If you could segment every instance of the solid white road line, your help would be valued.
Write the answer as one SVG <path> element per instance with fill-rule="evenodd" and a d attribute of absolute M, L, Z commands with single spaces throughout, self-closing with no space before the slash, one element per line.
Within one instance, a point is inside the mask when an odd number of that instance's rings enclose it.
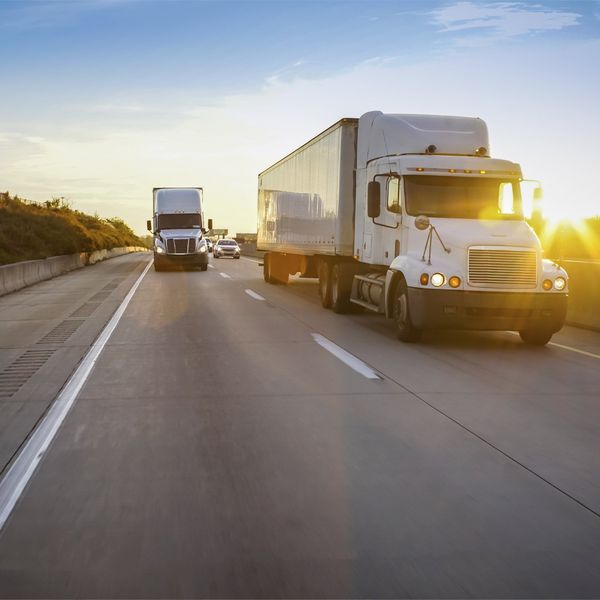
<path fill-rule="evenodd" d="M 245 293 L 252 297 L 253 298 L 260 301 L 264 301 L 265 299 L 264 297 L 250 289 L 245 289 Z"/>
<path fill-rule="evenodd" d="M 600 355 L 565 345 L 554 342 L 548 342 L 546 346 L 554 346 L 559 348 L 586 356 L 591 358 L 600 359 Z M 519 332 L 506 332 L 514 335 L 519 335 Z"/>
<path fill-rule="evenodd" d="M 559 348 L 580 354 L 593 358 L 600 359 L 600 355 L 585 351 L 572 347 L 557 343 L 553 342 L 549 342 L 548 345 L 554 346 Z"/>
<path fill-rule="evenodd" d="M 48 412 L 31 436 L 0 483 L 0 531 L 4 525 L 27 484 L 48 448 L 86 381 L 103 349 L 144 277 L 153 263 L 150 261 L 93 345 L 52 404 Z"/>
<path fill-rule="evenodd" d="M 224 278 L 229 279 L 231 279 L 231 276 L 229 274 L 222 272 L 221 272 L 218 274 Z"/>
<path fill-rule="evenodd" d="M 348 366 L 368 379 L 383 379 L 373 369 L 356 357 L 320 334 L 312 333 L 311 335 L 316 342 Z"/>

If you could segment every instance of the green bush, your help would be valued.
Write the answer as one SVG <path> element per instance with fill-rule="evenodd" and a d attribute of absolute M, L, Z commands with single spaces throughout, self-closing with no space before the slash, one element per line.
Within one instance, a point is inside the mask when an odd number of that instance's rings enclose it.
<path fill-rule="evenodd" d="M 102 219 L 97 215 L 92 216 L 73 209 L 67 201 L 61 197 L 40 203 L 31 202 L 7 193 L 0 193 L 0 264 L 7 264 L 27 260 L 41 259 L 53 256 L 106 249 L 125 246 L 144 246 L 143 242 L 120 218 Z"/>

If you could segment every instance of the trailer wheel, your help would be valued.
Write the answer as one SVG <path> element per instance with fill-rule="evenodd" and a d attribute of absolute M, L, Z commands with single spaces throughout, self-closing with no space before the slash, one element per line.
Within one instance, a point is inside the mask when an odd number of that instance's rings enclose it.
<path fill-rule="evenodd" d="M 331 268 L 329 263 L 325 261 L 321 261 L 319 267 L 318 275 L 319 281 L 319 294 L 321 301 L 323 307 L 328 309 L 332 307 L 331 286 Z"/>
<path fill-rule="evenodd" d="M 339 314 L 343 314 L 348 312 L 351 306 L 350 297 L 352 281 L 352 277 L 342 263 L 335 263 L 331 269 L 331 306 L 334 312 Z"/>
<path fill-rule="evenodd" d="M 408 292 L 406 283 L 403 278 L 397 285 L 394 291 L 393 302 L 393 317 L 396 324 L 397 338 L 404 342 L 409 343 L 418 341 L 421 337 L 422 331 L 414 327 L 411 321 L 410 314 Z"/>
<path fill-rule="evenodd" d="M 543 346 L 547 344 L 550 340 L 554 332 L 545 329 L 539 328 L 533 328 L 529 329 L 525 329 L 518 332 L 523 342 L 528 345 L 535 346 Z"/>

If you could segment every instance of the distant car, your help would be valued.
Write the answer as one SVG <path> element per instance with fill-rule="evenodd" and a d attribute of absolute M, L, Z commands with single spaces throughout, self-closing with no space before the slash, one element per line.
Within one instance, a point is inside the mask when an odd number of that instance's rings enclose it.
<path fill-rule="evenodd" d="M 235 240 L 231 239 L 219 239 L 214 246 L 213 250 L 213 254 L 214 258 L 219 258 L 225 256 L 229 256 L 236 259 L 240 258 L 241 251 L 239 246 Z"/>
<path fill-rule="evenodd" d="M 214 244 L 213 243 L 209 238 L 205 238 L 206 244 L 207 244 L 208 252 L 211 253 L 213 252 L 213 248 Z"/>

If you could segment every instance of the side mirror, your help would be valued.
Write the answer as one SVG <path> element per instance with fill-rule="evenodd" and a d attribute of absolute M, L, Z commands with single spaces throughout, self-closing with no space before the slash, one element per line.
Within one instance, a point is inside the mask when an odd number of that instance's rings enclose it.
<path fill-rule="evenodd" d="M 208 230 L 212 230 L 213 228 L 213 219 L 209 218 L 208 221 Z"/>
<path fill-rule="evenodd" d="M 380 183 L 376 181 L 372 181 L 368 183 L 368 202 L 367 211 L 368 217 L 373 219 L 377 218 L 380 214 Z"/>
<path fill-rule="evenodd" d="M 148 231 L 152 231 L 152 225 L 151 220 L 147 220 L 147 229 Z"/>
<path fill-rule="evenodd" d="M 418 215 L 415 219 L 414 223 L 416 228 L 417 229 L 422 231 L 428 229 L 430 226 L 430 221 L 428 216 L 424 215 Z"/>

